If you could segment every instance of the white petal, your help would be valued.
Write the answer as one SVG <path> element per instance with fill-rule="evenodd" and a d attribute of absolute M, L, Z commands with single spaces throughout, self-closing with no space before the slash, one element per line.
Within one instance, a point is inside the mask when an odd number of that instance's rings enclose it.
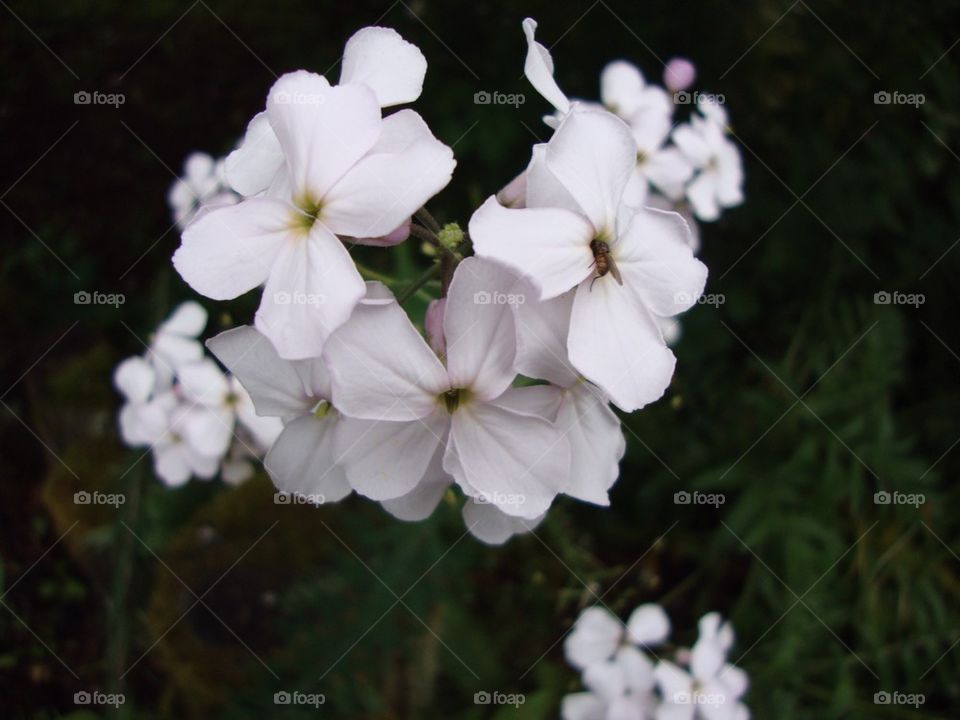
<path fill-rule="evenodd" d="M 636 213 L 612 250 L 625 283 L 638 294 L 645 306 L 658 316 L 669 317 L 689 309 L 702 294 L 707 278 L 707 267 L 694 257 L 690 244 L 690 230 L 678 213 L 641 207 Z"/>
<path fill-rule="evenodd" d="M 551 173 L 546 164 L 546 152 L 548 147 L 546 143 L 540 143 L 533 146 L 530 161 L 527 172 L 526 207 L 535 208 L 560 208 L 572 211 L 578 215 L 582 215 L 583 211 L 562 183 Z"/>
<path fill-rule="evenodd" d="M 380 131 L 380 109 L 372 90 L 363 85 L 356 84 L 333 87 L 320 75 L 301 70 L 281 76 L 271 88 L 267 102 L 267 112 L 272 126 L 284 151 L 295 197 L 303 197 L 311 201 L 320 201 L 327 192 L 375 143 Z"/>
<path fill-rule="evenodd" d="M 158 327 L 158 333 L 171 333 L 190 338 L 196 338 L 202 333 L 206 325 L 208 317 L 207 311 L 198 303 L 194 301 L 187 301 L 180 304 L 167 319 Z"/>
<path fill-rule="evenodd" d="M 622 669 L 626 680 L 627 687 L 635 694 L 641 695 L 648 693 L 655 688 L 654 665 L 648 656 L 631 646 L 621 646 L 618 650 L 615 659 Z"/>
<path fill-rule="evenodd" d="M 348 39 L 343 56 L 340 83 L 362 83 L 372 89 L 382 107 L 411 102 L 419 97 L 428 64 L 421 51 L 414 45 L 406 41 L 393 29 L 381 27 L 364 27 Z"/>
<path fill-rule="evenodd" d="M 711 222 L 717 220 L 720 214 L 720 209 L 717 197 L 718 176 L 715 170 L 705 170 L 700 172 L 686 188 L 686 194 L 695 215 L 699 219 L 706 222 Z"/>
<path fill-rule="evenodd" d="M 411 323 L 407 315 L 396 301 L 383 304 L 359 304 L 349 321 L 332 336 L 326 346 L 326 356 L 333 383 L 333 398 L 335 406 L 347 416 L 371 420 L 413 420 L 430 415 L 436 409 L 439 395 L 450 388 L 446 371 Z M 386 291 L 383 287 L 369 282 L 368 291 Z"/>
<path fill-rule="evenodd" d="M 699 638 L 691 650 L 691 658 L 690 665 L 693 676 L 703 683 L 716 677 L 726 662 L 726 652 L 714 638 Z"/>
<path fill-rule="evenodd" d="M 528 49 L 525 61 L 524 72 L 531 85 L 552 105 L 562 113 L 566 113 L 570 108 L 570 102 L 558 86 L 553 76 L 554 72 L 554 64 L 548 49 L 534 39 L 537 22 L 530 18 L 526 18 L 521 24 L 528 43 Z"/>
<path fill-rule="evenodd" d="M 163 482 L 170 486 L 175 487 L 182 485 L 190 479 L 192 472 L 182 448 L 181 443 L 154 445 L 153 452 L 154 472 Z"/>
<path fill-rule="evenodd" d="M 285 245 L 277 256 L 266 284 L 255 320 L 256 327 L 272 341 L 280 357 L 294 359 L 318 357 L 329 335 L 347 320 L 354 306 L 364 294 L 364 283 L 347 251 L 336 237 L 320 223 L 316 221 L 307 236 Z"/>
<path fill-rule="evenodd" d="M 693 166 L 686 157 L 677 149 L 672 147 L 658 151 L 648 158 L 645 167 L 646 176 L 651 184 L 672 200 L 678 200 L 682 197 L 685 183 L 689 181 L 693 174 Z"/>
<path fill-rule="evenodd" d="M 567 357 L 567 339 L 573 302 L 575 293 L 571 291 L 550 300 L 525 302 L 514 307 L 517 332 L 517 349 L 516 368 L 519 373 L 530 378 L 542 379 L 563 387 L 570 387 L 577 382 L 577 373 Z"/>
<path fill-rule="evenodd" d="M 455 165 L 452 150 L 434 137 L 422 122 L 423 132 L 411 138 L 400 148 L 393 141 L 388 149 L 377 148 L 361 159 L 340 178 L 326 194 L 322 214 L 323 221 L 337 234 L 361 238 L 382 236 L 392 231 L 449 183 Z M 401 111 L 402 118 L 414 115 L 413 111 Z M 383 125 L 390 125 L 389 118 Z"/>
<path fill-rule="evenodd" d="M 527 283 L 504 266 L 487 259 L 471 257 L 459 263 L 449 287 L 444 310 L 443 325 L 446 344 L 446 363 L 451 386 L 457 388 L 469 388 L 477 399 L 488 400 L 498 397 L 511 383 L 515 376 L 516 337 L 512 306 L 526 302 Z"/>
<path fill-rule="evenodd" d="M 496 399 L 496 404 L 500 407 L 508 409 L 523 415 L 531 415 L 544 418 L 554 423 L 564 399 L 565 389 L 552 385 L 543 384 L 541 385 L 514 387 L 508 388 L 501 396 Z"/>
<path fill-rule="evenodd" d="M 710 147 L 702 135 L 690 124 L 685 123 L 676 127 L 672 134 L 673 141 L 695 166 L 699 168 L 707 165 L 712 154 Z"/>
<path fill-rule="evenodd" d="M 571 447 L 570 483 L 562 491 L 569 496 L 600 505 L 609 505 L 608 491 L 619 477 L 619 462 L 625 451 L 625 441 L 619 420 L 609 407 L 601 391 L 585 382 L 580 382 L 564 393 L 565 399 L 556 418 L 556 426 L 566 435 Z"/>
<path fill-rule="evenodd" d="M 629 128 L 624 122 L 611 113 L 577 107 L 565 119 L 548 144 L 546 152 L 546 164 L 550 171 L 564 186 L 590 220 L 597 233 L 605 233 L 613 237 L 616 232 L 616 215 L 625 187 L 636 162 L 637 147 Z"/>
<path fill-rule="evenodd" d="M 340 423 L 334 412 L 321 419 L 311 414 L 300 417 L 287 424 L 265 459 L 264 465 L 278 489 L 284 492 L 305 496 L 316 504 L 338 501 L 351 492 L 343 468 L 337 465 L 334 450 L 335 427 Z"/>
<path fill-rule="evenodd" d="M 738 149 L 733 143 L 725 139 L 718 155 L 718 171 L 717 194 L 719 202 L 725 207 L 732 207 L 739 204 L 743 201 L 743 194 L 742 190 L 743 176 L 742 160 Z"/>
<path fill-rule="evenodd" d="M 232 188 L 242 195 L 251 196 L 259 194 L 267 190 L 284 167 L 285 159 L 282 148 L 270 123 L 266 112 L 260 112 L 251 119 L 243 139 L 238 147 L 228 155 L 225 161 L 225 178 Z"/>
<path fill-rule="evenodd" d="M 114 384 L 127 400 L 136 403 L 145 403 L 154 389 L 156 378 L 155 371 L 149 363 L 141 357 L 136 356 L 128 358 L 120 363 L 114 371 Z"/>
<path fill-rule="evenodd" d="M 661 606 L 653 603 L 649 603 L 637 607 L 630 616 L 627 623 L 628 634 L 630 641 L 636 644 L 646 646 L 655 646 L 665 642 L 670 632 L 670 622 L 668 616 Z"/>
<path fill-rule="evenodd" d="M 669 661 L 661 660 L 655 668 L 654 673 L 658 687 L 667 704 L 671 704 L 677 701 L 677 696 L 685 693 L 689 694 L 693 685 L 693 678 L 679 666 Z M 690 703 L 691 708 L 695 707 Z M 692 717 L 692 711 L 689 716 Z"/>
<path fill-rule="evenodd" d="M 672 352 L 666 347 L 658 329 L 649 313 L 640 303 L 629 288 L 620 285 L 608 274 L 596 282 L 580 284 L 574 301 L 568 347 L 571 362 L 583 375 L 601 388 L 619 408 L 627 412 L 632 412 L 660 398 L 670 383 L 676 362 Z"/>
<path fill-rule="evenodd" d="M 731 664 L 725 664 L 717 676 L 717 680 L 723 683 L 731 697 L 727 699 L 739 698 L 745 694 L 749 686 L 749 679 L 746 672 L 740 668 Z"/>
<path fill-rule="evenodd" d="M 594 236 L 593 227 L 581 216 L 566 209 L 548 208 L 509 209 L 502 207 L 492 195 L 471 217 L 469 231 L 477 255 L 499 261 L 531 279 L 540 290 L 542 300 L 554 297 L 575 286 L 591 274 L 593 258 L 589 245 Z"/>
<path fill-rule="evenodd" d="M 623 695 L 626 690 L 626 681 L 621 666 L 616 662 L 609 660 L 594 663 L 586 667 L 583 673 L 583 684 L 589 690 L 610 702 Z"/>
<path fill-rule="evenodd" d="M 482 542 L 489 545 L 500 545 L 504 543 L 515 535 L 531 531 L 539 524 L 543 516 L 529 520 L 505 514 L 492 504 L 478 502 L 473 499 L 468 499 L 461 510 L 465 524 L 470 533 Z"/>
<path fill-rule="evenodd" d="M 444 448 L 440 445 L 435 452 L 420 483 L 410 492 L 403 496 L 381 502 L 385 510 L 398 519 L 410 522 L 416 522 L 424 520 L 432 514 L 438 505 L 448 487 L 452 482 L 452 478 L 442 469 L 442 461 Z"/>
<path fill-rule="evenodd" d="M 253 327 L 241 326 L 221 333 L 207 342 L 207 347 L 239 380 L 250 395 L 259 415 L 285 418 L 309 412 L 320 398 L 311 394 L 310 389 L 306 387 L 295 363 L 281 359 L 268 339 Z"/>
<path fill-rule="evenodd" d="M 602 102 L 608 109 L 624 118 L 629 117 L 638 107 L 641 94 L 645 84 L 642 74 L 636 66 L 623 60 L 612 62 L 605 66 L 601 73 L 600 84 L 600 94 Z"/>
<path fill-rule="evenodd" d="M 157 376 L 156 386 L 169 385 L 178 369 L 187 364 L 199 361 L 203 358 L 203 347 L 199 341 L 172 333 L 157 333 L 154 337 L 147 355 L 152 364 Z"/>
<path fill-rule="evenodd" d="M 198 453 L 206 457 L 220 459 L 227 451 L 233 436 L 234 422 L 234 414 L 229 410 L 218 408 L 213 408 L 197 405 L 184 412 L 182 418 L 181 431 L 186 442 Z"/>
<path fill-rule="evenodd" d="M 183 233 L 181 245 L 173 256 L 173 264 L 185 281 L 199 293 L 216 300 L 232 299 L 264 282 L 280 249 L 290 236 L 289 224 L 292 210 L 282 203 L 268 199 L 252 198 L 233 206 L 222 207 L 204 214 L 196 219 Z"/>
<path fill-rule="evenodd" d="M 278 417 L 268 417 L 257 415 L 252 399 L 236 378 L 232 378 L 231 391 L 235 397 L 234 408 L 237 420 L 251 437 L 255 446 L 253 450 L 265 453 L 271 448 L 282 431 L 284 427 L 283 421 Z"/>
<path fill-rule="evenodd" d="M 561 705 L 561 720 L 606 720 L 606 703 L 600 698 L 589 692 L 579 692 L 564 696 Z"/>
<path fill-rule="evenodd" d="M 208 358 L 183 366 L 178 373 L 178 378 L 184 399 L 190 402 L 211 406 L 218 406 L 225 402 L 229 387 L 226 377 L 214 361 Z"/>
<path fill-rule="evenodd" d="M 655 716 L 655 720 L 694 720 L 697 708 L 690 700 L 680 704 L 675 704 L 672 700 L 672 696 L 657 708 Z M 690 693 L 688 690 L 685 695 L 689 697 Z M 680 697 L 684 697 L 681 693 Z"/>
<path fill-rule="evenodd" d="M 449 422 L 449 416 L 444 410 L 439 409 L 424 418 L 407 421 L 384 421 L 343 418 L 338 425 L 335 444 L 338 461 L 344 467 L 349 483 L 359 493 L 377 501 L 399 498 L 411 492 L 423 480 L 431 459 L 443 441 Z"/>
<path fill-rule="evenodd" d="M 594 606 L 584 610 L 576 621 L 564 644 L 565 657 L 571 665 L 581 670 L 593 664 L 604 661 L 612 657 L 620 643 L 624 630 L 622 622 L 602 606 Z"/>
<path fill-rule="evenodd" d="M 565 485 L 569 476 L 569 443 L 549 421 L 533 416 L 520 414 L 490 403 L 472 402 L 453 413 L 451 436 L 443 467 L 453 475 L 465 493 L 479 497 L 508 514 L 532 520 L 546 512 L 559 490 Z M 452 453 L 456 455 L 456 462 L 447 462 Z"/>

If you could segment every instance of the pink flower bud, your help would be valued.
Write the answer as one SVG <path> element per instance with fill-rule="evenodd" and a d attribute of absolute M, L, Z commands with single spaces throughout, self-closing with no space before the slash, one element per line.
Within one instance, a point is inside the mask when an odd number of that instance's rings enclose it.
<path fill-rule="evenodd" d="M 431 348 L 439 355 L 445 353 L 445 339 L 443 331 L 443 322 L 446 298 L 439 298 L 431 301 L 428 305 L 425 316 L 424 324 L 428 342 Z"/>
<path fill-rule="evenodd" d="M 692 62 L 684 58 L 677 57 L 670 60 L 665 67 L 664 76 L 664 83 L 671 92 L 675 92 L 687 89 L 692 86 L 696 76 L 696 69 Z"/>

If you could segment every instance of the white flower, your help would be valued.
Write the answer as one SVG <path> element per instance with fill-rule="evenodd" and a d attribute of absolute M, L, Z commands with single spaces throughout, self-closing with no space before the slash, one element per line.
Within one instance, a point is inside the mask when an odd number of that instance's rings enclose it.
<path fill-rule="evenodd" d="M 350 321 L 332 335 L 325 351 L 332 379 L 334 405 L 347 417 L 338 436 L 337 448 L 351 485 L 360 493 L 382 502 L 409 494 L 421 481 L 434 454 L 443 451 L 442 467 L 470 497 L 483 500 L 507 514 L 531 521 L 541 516 L 567 482 L 569 470 L 569 443 L 549 420 L 527 406 L 526 397 L 537 388 L 512 388 L 516 342 L 511 305 L 499 301 L 513 296 L 520 280 L 495 263 L 470 257 L 459 264 L 449 288 L 444 311 L 445 363 L 439 360 L 383 285 L 369 282 L 368 303 L 358 305 Z"/>
<path fill-rule="evenodd" d="M 594 665 L 611 660 L 622 646 L 652 647 L 663 643 L 670 634 L 670 622 L 661 606 L 652 603 L 639 606 L 631 615 L 626 625 L 604 607 L 596 606 L 585 609 L 578 618 L 565 642 L 564 650 L 568 662 L 576 668 L 584 670 Z"/>
<path fill-rule="evenodd" d="M 147 356 L 158 375 L 157 390 L 169 386 L 177 370 L 185 364 L 196 362 L 203 357 L 203 347 L 197 339 L 207 324 L 207 314 L 205 308 L 193 301 L 187 301 L 179 305 L 151 336 Z"/>
<path fill-rule="evenodd" d="M 337 501 L 349 494 L 350 488 L 334 454 L 334 431 L 341 420 L 340 415 L 330 402 L 331 395 L 329 376 L 323 363 L 320 359 L 286 360 L 281 358 L 266 337 L 252 327 L 242 326 L 222 333 L 207 342 L 208 347 L 239 381 L 249 394 L 258 415 L 262 418 L 280 418 L 284 426 L 264 459 L 264 466 L 280 491 L 303 495 L 319 503 Z"/>
<path fill-rule="evenodd" d="M 699 624 L 700 635 L 689 654 L 689 671 L 670 661 L 662 660 L 653 672 L 664 703 L 657 712 L 657 720 L 746 720 L 750 713 L 740 700 L 748 688 L 748 678 L 744 671 L 726 662 L 726 658 L 733 642 L 733 632 L 729 623 L 722 623 L 718 613 L 710 613 L 702 618 Z"/>
<path fill-rule="evenodd" d="M 154 398 L 154 392 L 157 387 L 157 375 L 153 366 L 142 357 L 131 357 L 120 363 L 114 371 L 114 384 L 126 400 L 119 414 L 119 423 L 121 436 L 125 443 L 131 447 L 148 446 L 161 436 L 166 429 L 168 420 L 168 412 Z"/>
<path fill-rule="evenodd" d="M 554 78 L 554 64 L 548 49 L 540 43 L 535 40 L 535 32 L 538 25 L 536 21 L 531 18 L 525 18 L 522 23 L 522 27 L 527 40 L 528 46 L 524 69 L 524 73 L 531 84 L 561 115 L 565 115 L 571 109 L 571 102 L 559 87 Z"/>
<path fill-rule="evenodd" d="M 222 161 L 217 161 L 206 153 L 196 152 L 188 156 L 184 164 L 184 176 L 176 180 L 170 188 L 167 198 L 173 213 L 175 222 L 182 228 L 186 227 L 199 207 L 209 202 L 229 202 L 232 194 L 227 191 L 224 178 Z"/>
<path fill-rule="evenodd" d="M 619 420 L 610 408 L 601 390 L 582 378 L 571 365 L 567 355 L 567 340 L 575 292 L 569 291 L 555 298 L 540 302 L 526 302 L 514 306 L 517 329 L 517 353 L 516 368 L 519 374 L 532 378 L 547 380 L 552 384 L 539 389 L 555 423 L 567 437 L 571 448 L 570 482 L 561 492 L 576 498 L 601 505 L 609 505 L 608 491 L 619 475 L 619 462 L 625 452 L 626 444 Z M 536 297 L 536 291 L 531 287 L 526 297 Z"/>
<path fill-rule="evenodd" d="M 477 254 L 498 260 L 526 275 L 539 287 L 542 299 L 549 299 L 576 287 L 567 346 L 572 365 L 605 392 L 617 406 L 629 413 L 661 397 L 672 377 L 676 359 L 666 346 L 654 317 L 670 317 L 689 308 L 703 291 L 707 271 L 689 249 L 689 229 L 677 213 L 631 208 L 623 202 L 624 188 L 635 165 L 636 144 L 627 126 L 610 113 L 574 106 L 545 148 L 536 149 L 528 172 L 526 209 L 506 209 L 491 196 L 472 216 L 469 229 Z"/>
<path fill-rule="evenodd" d="M 663 88 L 653 85 L 648 85 L 639 69 L 631 63 L 622 60 L 609 63 L 601 72 L 600 87 L 601 99 L 605 107 L 625 120 L 631 122 L 640 115 L 644 116 L 670 118 L 673 112 L 673 104 L 668 93 Z"/>
<path fill-rule="evenodd" d="M 651 717 L 657 702 L 653 692 L 655 684 L 653 663 L 633 646 L 623 646 L 618 649 L 613 658 L 591 665 L 584 670 L 583 683 L 588 692 L 569 694 L 562 699 L 561 713 L 562 720 L 646 720 Z"/>
<path fill-rule="evenodd" d="M 673 141 L 698 171 L 696 175 L 686 188 L 686 196 L 697 218 L 704 221 L 714 221 L 719 217 L 721 208 L 734 207 L 743 201 L 743 172 L 741 155 L 736 145 L 726 136 L 720 123 L 708 118 L 693 116 L 689 123 L 677 127 L 673 133 Z M 720 108 L 719 104 L 707 107 Z"/>
<path fill-rule="evenodd" d="M 373 92 L 381 108 L 415 101 L 420 95 L 427 67 L 425 58 L 417 47 L 406 41 L 393 29 L 380 27 L 366 27 L 355 33 L 345 45 L 339 84 L 362 84 Z M 250 121 L 245 136 L 238 147 L 226 158 L 225 173 L 230 185 L 243 196 L 255 196 L 284 184 L 283 173 L 285 162 L 284 150 L 271 124 L 268 114 L 264 111 L 258 114 Z"/>
<path fill-rule="evenodd" d="M 187 436 L 187 426 L 193 416 L 191 406 L 179 402 L 171 390 L 157 398 L 157 402 L 167 410 L 167 418 L 166 429 L 152 445 L 154 470 L 158 477 L 168 485 L 176 487 L 186 483 L 192 475 L 204 479 L 209 479 L 215 476 L 219 467 L 220 459 L 219 455 L 209 455 L 194 446 Z"/>
<path fill-rule="evenodd" d="M 238 204 L 205 212 L 184 231 L 182 244 L 174 256 L 174 265 L 187 282 L 200 293 L 215 299 L 230 299 L 266 283 L 254 324 L 286 359 L 318 357 L 329 334 L 343 323 L 364 293 L 364 284 L 339 236 L 360 238 L 384 236 L 398 228 L 415 210 L 447 184 L 455 164 L 451 150 L 434 138 L 418 114 L 405 109 L 382 120 L 377 97 L 366 84 L 351 83 L 332 87 L 322 76 L 299 70 L 278 78 L 268 95 L 266 117 L 286 160 L 278 179 L 283 188 L 274 188 L 267 196 L 247 198 Z"/>

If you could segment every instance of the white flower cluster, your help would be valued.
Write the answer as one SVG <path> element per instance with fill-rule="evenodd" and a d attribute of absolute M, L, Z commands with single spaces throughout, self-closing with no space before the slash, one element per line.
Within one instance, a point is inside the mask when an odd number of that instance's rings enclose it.
<path fill-rule="evenodd" d="M 188 171 L 188 183 L 204 207 L 186 221 L 173 266 L 194 291 L 220 301 L 263 287 L 253 325 L 227 330 L 207 345 L 248 392 L 257 415 L 283 428 L 263 463 L 277 486 L 286 492 L 337 502 L 353 491 L 379 502 L 398 519 L 419 520 L 429 516 L 452 484 L 468 498 L 462 511 L 469 530 L 484 542 L 498 543 L 536 526 L 559 494 L 606 506 L 626 443 L 610 403 L 629 413 L 663 396 L 677 362 L 660 327 L 696 303 L 706 284 L 707 268 L 694 257 L 690 225 L 674 210 L 650 207 L 647 183 L 665 193 L 663 177 L 638 160 L 668 153 L 653 164 L 668 167 L 684 148 L 640 143 L 639 116 L 657 104 L 637 71 L 630 91 L 623 68 L 605 73 L 605 97 L 620 115 L 593 103 L 569 102 L 553 81 L 550 53 L 532 38 L 536 23 L 527 19 L 527 78 L 556 107 L 551 140 L 533 147 L 527 171 L 474 212 L 467 236 L 454 224 L 441 229 L 422 206 L 448 183 L 456 164 L 452 154 L 413 109 L 385 110 L 418 99 L 428 64 L 419 50 L 388 28 L 365 27 L 347 41 L 338 85 L 304 69 L 279 77 L 222 170 L 237 202 L 220 201 L 209 174 Z M 348 251 L 355 244 L 389 247 L 412 235 L 433 241 L 443 293 L 427 310 L 425 340 L 386 285 L 363 280 Z M 214 377 L 206 360 L 206 385 L 190 383 L 179 365 L 172 388 L 191 414 L 201 405 L 233 428 L 223 408 L 236 406 L 240 391 Z M 230 439 L 209 422 L 167 422 L 166 432 L 206 459 L 224 451 Z M 141 387 L 124 382 L 128 416 L 156 402 L 171 386 L 148 392 L 146 372 Z M 729 176 L 712 158 L 676 185 L 690 189 L 706 174 Z M 183 473 L 209 476 L 212 468 L 185 454 Z M 125 436 L 149 443 L 158 433 L 124 431 Z"/>
<path fill-rule="evenodd" d="M 581 672 L 586 691 L 570 694 L 563 699 L 561 713 L 563 720 L 749 720 L 750 712 L 741 699 L 749 688 L 746 672 L 726 661 L 734 640 L 732 625 L 715 612 L 703 616 L 698 623 L 699 636 L 693 647 L 673 650 L 670 661 L 660 657 L 667 654 L 664 645 L 670 633 L 670 622 L 664 610 L 657 604 L 646 604 L 635 609 L 625 624 L 606 609 L 598 606 L 585 609 L 564 644 L 567 661 Z"/>
<path fill-rule="evenodd" d="M 170 188 L 167 198 L 176 225 L 183 231 L 201 209 L 208 206 L 231 205 L 238 201 L 239 196 L 227 182 L 224 171 L 225 165 L 224 159 L 215 159 L 207 153 L 194 152 L 185 159 L 183 176 L 175 181 Z"/>
<path fill-rule="evenodd" d="M 219 473 L 226 482 L 239 483 L 253 474 L 250 459 L 259 457 L 270 448 L 283 427 L 277 419 L 258 416 L 246 391 L 235 378 L 224 374 L 213 360 L 205 355 L 203 346 L 197 339 L 207 323 L 207 312 L 196 302 L 185 302 L 154 332 L 145 355 L 126 358 L 115 370 L 113 382 L 125 400 L 119 415 L 120 436 L 130 447 L 150 447 L 153 457 L 155 473 L 168 485 L 179 486 L 194 476 L 208 480 Z"/>

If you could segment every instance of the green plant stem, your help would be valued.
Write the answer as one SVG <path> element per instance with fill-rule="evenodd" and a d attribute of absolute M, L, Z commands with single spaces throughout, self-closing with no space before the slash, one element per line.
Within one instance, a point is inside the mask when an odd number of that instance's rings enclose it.
<path fill-rule="evenodd" d="M 442 264 L 436 262 L 425 271 L 402 290 L 397 296 L 397 303 L 402 304 L 423 287 L 427 283 L 436 278 L 441 273 Z"/>
<path fill-rule="evenodd" d="M 415 217 L 423 223 L 424 225 L 435 233 L 439 233 L 441 226 L 437 220 L 433 216 L 424 206 L 415 212 Z"/>

